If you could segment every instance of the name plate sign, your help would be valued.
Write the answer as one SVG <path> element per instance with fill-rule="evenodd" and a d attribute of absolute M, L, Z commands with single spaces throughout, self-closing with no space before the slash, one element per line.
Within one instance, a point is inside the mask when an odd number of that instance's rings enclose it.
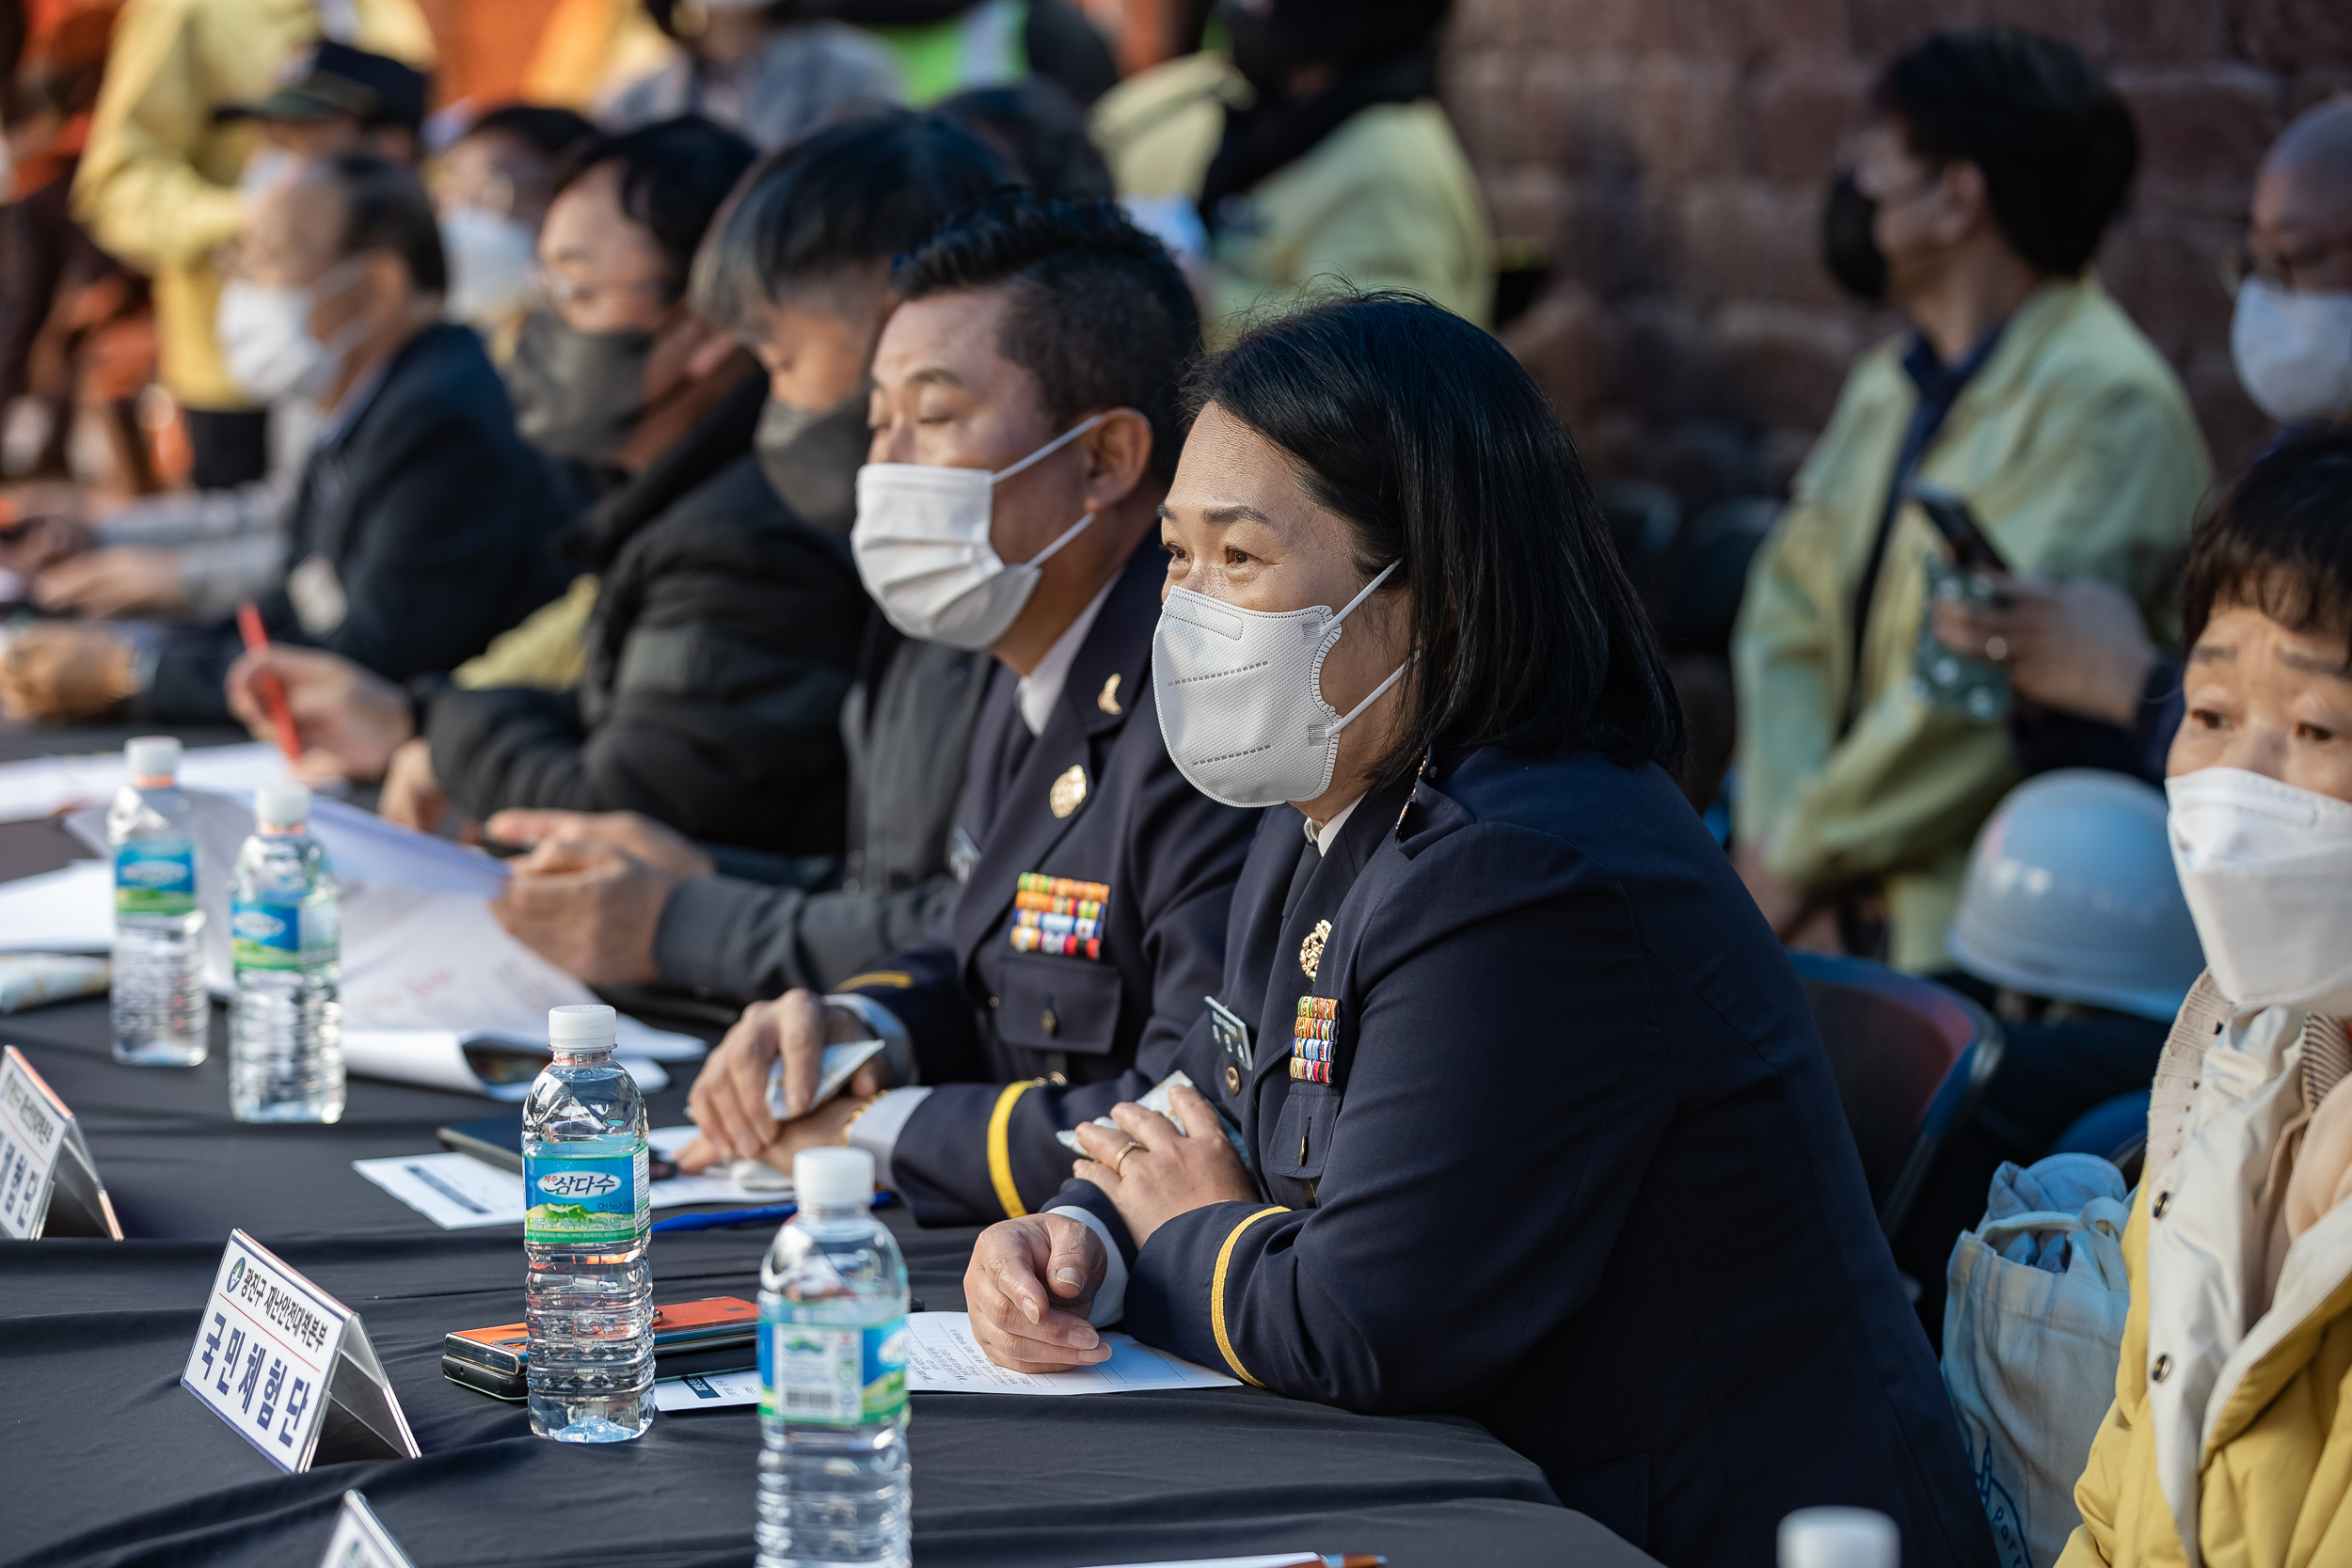
<path fill-rule="evenodd" d="M 81 1132 L 70 1110 L 15 1047 L 0 1049 L 0 1237 L 18 1239 L 55 1237 L 124 1239 Z"/>
<path fill-rule="evenodd" d="M 232 1231 L 181 1382 L 280 1469 L 293 1474 L 349 1459 L 421 1456 L 413 1436 L 357 1314 L 303 1277 L 240 1229 Z"/>
<path fill-rule="evenodd" d="M 319 1568 L 414 1568 L 414 1564 L 373 1513 L 361 1493 L 345 1491 L 337 1525 Z"/>

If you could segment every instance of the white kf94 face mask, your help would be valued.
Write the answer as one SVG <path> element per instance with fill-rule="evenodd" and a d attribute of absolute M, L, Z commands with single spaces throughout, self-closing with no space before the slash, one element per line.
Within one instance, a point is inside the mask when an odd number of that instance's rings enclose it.
<path fill-rule="evenodd" d="M 1027 562 L 1009 565 L 997 556 L 991 540 L 993 486 L 1048 456 L 1103 421 L 1098 413 L 1009 467 L 996 470 L 910 464 L 866 464 L 858 469 L 851 546 L 862 581 L 892 624 L 906 636 L 973 651 L 987 648 L 1005 636 L 1035 591 L 1042 564 L 1094 520 L 1090 511 Z"/>
<path fill-rule="evenodd" d="M 1402 676 L 1411 661 L 1408 657 L 1344 717 L 1323 699 L 1319 673 L 1347 618 L 1402 562 L 1391 562 L 1335 615 L 1327 605 L 1280 613 L 1241 609 L 1180 587 L 1169 592 L 1155 633 L 1152 670 L 1156 705 L 1168 754 L 1194 787 L 1224 804 L 1246 808 L 1314 800 L 1330 787 L 1342 731 Z"/>
<path fill-rule="evenodd" d="M 2242 1009 L 2286 1006 L 2338 1018 L 2352 1017 L 2352 804 L 2240 768 L 2210 768 L 2167 781 L 2169 839 L 2180 880 L 2214 979 L 2225 995 Z"/>

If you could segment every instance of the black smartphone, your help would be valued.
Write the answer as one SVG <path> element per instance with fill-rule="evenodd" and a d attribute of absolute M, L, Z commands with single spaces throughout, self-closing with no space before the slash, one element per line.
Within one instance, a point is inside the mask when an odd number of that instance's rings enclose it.
<path fill-rule="evenodd" d="M 1955 565 L 2013 577 L 2010 566 L 1982 531 L 1964 499 L 1953 491 L 1931 484 L 1914 483 L 1911 494 L 1951 550 Z"/>

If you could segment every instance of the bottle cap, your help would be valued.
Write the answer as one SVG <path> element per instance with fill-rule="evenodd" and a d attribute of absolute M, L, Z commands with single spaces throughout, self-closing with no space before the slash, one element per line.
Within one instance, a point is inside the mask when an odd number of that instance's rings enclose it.
<path fill-rule="evenodd" d="M 548 1035 L 550 1045 L 559 1049 L 611 1049 L 616 1037 L 617 1014 L 613 1007 L 599 1004 L 563 1005 L 550 1008 L 548 1016 Z"/>
<path fill-rule="evenodd" d="M 134 779 L 174 778 L 182 757 L 182 742 L 173 736 L 132 737 L 125 745 L 125 757 L 129 772 Z"/>
<path fill-rule="evenodd" d="M 803 1206 L 866 1207 L 873 1194 L 874 1159 L 866 1149 L 844 1148 L 819 1148 L 802 1150 L 794 1156 L 793 1174 L 796 1200 Z"/>
<path fill-rule="evenodd" d="M 1799 1510 L 1784 1517 L 1778 1531 L 1778 1568 L 1899 1568 L 1899 1530 L 1892 1518 L 1872 1510 L 1844 1507 L 1820 1507 Z"/>
<path fill-rule="evenodd" d="M 255 796 L 255 813 L 257 823 L 263 827 L 292 828 L 306 825 L 310 813 L 311 792 L 300 784 L 258 789 Z"/>

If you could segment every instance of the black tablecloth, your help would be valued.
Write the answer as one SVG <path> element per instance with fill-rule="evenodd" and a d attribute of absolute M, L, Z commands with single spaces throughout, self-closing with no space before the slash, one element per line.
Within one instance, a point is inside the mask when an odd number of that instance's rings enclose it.
<path fill-rule="evenodd" d="M 748 1564 L 758 1426 L 749 1407 L 660 1418 L 645 1439 L 602 1449 L 532 1438 L 524 1410 L 455 1386 L 438 1373 L 442 1334 L 521 1317 L 519 1227 L 448 1233 L 358 1176 L 352 1160 L 433 1150 L 436 1127 L 498 1108 L 476 1098 L 354 1079 L 344 1120 L 332 1128 L 242 1127 L 230 1118 L 217 1008 L 213 1059 L 196 1069 L 132 1069 L 111 1061 L 103 1000 L 0 1019 L 0 1041 L 17 1045 L 77 1115 L 130 1241 L 0 1243 L 0 1563 L 312 1563 L 323 1551 L 342 1491 L 360 1488 L 421 1568 L 517 1563 Z M 1372 1418 L 1240 1388 L 1050 1399 L 917 1394 L 912 1431 L 916 1559 L 924 1564 L 1075 1565 L 1299 1549 L 1383 1552 L 1396 1564 L 1641 1564 L 1652 1560 L 1554 1501 L 1540 1471 L 1472 1423 L 1448 1418 Z M 361 1315 L 424 1457 L 335 1465 L 284 1478 L 177 1384 L 224 1241 L 239 1226 Z M 767 1227 L 657 1235 L 652 1249 L 657 1302 L 754 1293 Z M 906 1252 L 914 1291 L 931 1309 L 957 1309 L 973 1230 L 920 1230 L 885 1209 Z M 87 852 L 54 824 L 0 825 L 0 878 L 52 868 Z M 0 725 L 0 757 L 100 749 L 119 736 L 34 746 Z M 647 1097 L 654 1125 L 685 1121 L 682 1083 Z"/>

